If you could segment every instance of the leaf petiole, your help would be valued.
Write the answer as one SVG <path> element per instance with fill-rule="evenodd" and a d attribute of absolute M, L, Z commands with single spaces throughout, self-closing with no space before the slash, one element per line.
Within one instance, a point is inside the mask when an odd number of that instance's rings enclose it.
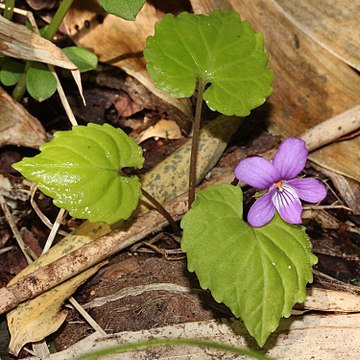
<path fill-rule="evenodd" d="M 198 79 L 198 91 L 196 105 L 194 120 L 193 129 L 193 135 L 192 142 L 190 163 L 189 178 L 189 194 L 188 198 L 189 206 L 189 210 L 195 198 L 196 178 L 197 163 L 197 159 L 199 143 L 200 126 L 201 122 L 201 116 L 203 100 L 203 95 L 205 87 L 207 82 L 202 79 Z"/>
<path fill-rule="evenodd" d="M 160 202 L 159 202 L 151 195 L 145 190 L 142 187 L 141 192 L 142 190 L 142 195 L 154 205 L 156 209 L 157 210 L 164 216 L 169 223 L 173 231 L 175 236 L 181 237 L 182 236 L 182 232 L 171 215 Z"/>
<path fill-rule="evenodd" d="M 11 21 L 13 16 L 14 8 L 15 4 L 15 0 L 5 0 L 5 4 L 4 15 L 3 13 L 4 18 Z"/>

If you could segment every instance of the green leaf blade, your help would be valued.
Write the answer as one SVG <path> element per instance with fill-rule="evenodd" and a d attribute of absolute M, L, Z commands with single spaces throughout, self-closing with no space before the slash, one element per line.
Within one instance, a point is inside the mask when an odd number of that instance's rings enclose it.
<path fill-rule="evenodd" d="M 96 55 L 90 51 L 86 49 L 75 46 L 71 46 L 62 49 L 63 51 L 70 60 L 77 66 L 80 71 L 81 72 L 85 72 L 96 69 L 98 64 L 98 59 Z"/>
<path fill-rule="evenodd" d="M 2 64 L 0 72 L 0 81 L 3 85 L 8 86 L 12 86 L 16 84 L 19 80 L 24 70 L 25 64 L 18 61 L 12 59 L 8 57 L 5 57 Z"/>
<path fill-rule="evenodd" d="M 265 52 L 262 35 L 255 32 L 247 21 L 242 21 L 237 13 L 229 11 L 215 11 L 206 16 L 183 13 L 176 17 L 168 13 L 156 26 L 155 35 L 147 39 L 147 44 L 144 54 L 147 64 L 148 71 L 158 88 L 167 91 L 172 97 L 190 97 L 194 92 L 197 79 L 211 85 L 204 91 L 204 98 L 210 108 L 226 115 L 246 116 L 254 108 L 262 104 L 272 91 L 271 84 L 273 77 L 273 72 L 267 68 L 268 56 Z"/>
<path fill-rule="evenodd" d="M 44 64 L 38 63 L 32 63 L 28 69 L 26 73 L 26 86 L 29 93 L 35 100 L 41 102 L 51 97 L 55 93 L 57 86 L 56 80 L 54 76 L 48 69 Z"/>
<path fill-rule="evenodd" d="M 105 222 L 111 224 L 123 219 L 127 219 L 136 208 L 141 192 L 141 185 L 137 176 L 126 176 L 120 172 L 125 167 L 132 167 L 141 168 L 143 164 L 142 149 L 120 129 L 116 129 L 106 124 L 102 126 L 93 124 L 86 126 L 78 126 L 69 131 L 59 131 L 55 133 L 55 138 L 50 142 L 40 147 L 41 153 L 33 158 L 25 158 L 12 166 L 28 178 L 37 183 L 40 190 L 54 199 L 55 205 L 67 209 L 73 217 L 86 218 L 93 222 Z"/>
<path fill-rule="evenodd" d="M 119 16 L 127 20 L 135 20 L 136 16 L 143 6 L 146 0 L 99 0 L 99 2 L 106 12 Z"/>
<path fill-rule="evenodd" d="M 277 327 L 281 317 L 288 317 L 295 303 L 304 301 L 306 294 L 306 284 L 313 281 L 311 267 L 315 264 L 317 259 L 311 252 L 311 245 L 303 227 L 286 224 L 278 215 L 270 224 L 260 228 L 252 228 L 242 220 L 242 193 L 240 189 L 229 185 L 212 186 L 198 193 L 192 208 L 183 218 L 181 225 L 184 231 L 181 247 L 187 254 L 189 271 L 195 271 L 199 279 L 202 288 L 209 289 L 216 301 L 225 303 L 235 315 L 243 320 L 249 332 L 262 347 L 268 337 Z"/>

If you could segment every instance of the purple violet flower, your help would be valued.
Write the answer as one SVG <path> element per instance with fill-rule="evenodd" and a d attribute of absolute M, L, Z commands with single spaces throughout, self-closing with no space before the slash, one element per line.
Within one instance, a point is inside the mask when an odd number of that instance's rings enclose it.
<path fill-rule="evenodd" d="M 248 222 L 255 227 L 260 227 L 270 222 L 274 215 L 276 209 L 283 220 L 291 224 L 301 224 L 302 207 L 300 199 L 312 203 L 316 203 L 321 201 L 326 197 L 327 191 L 325 186 L 318 180 L 311 178 L 296 178 L 304 168 L 307 160 L 308 155 L 305 142 L 299 138 L 288 138 L 279 147 L 272 162 L 258 156 L 249 157 L 239 162 L 234 172 L 236 178 L 252 186 L 261 190 L 268 190 L 265 195 L 255 201 L 248 213 Z"/>

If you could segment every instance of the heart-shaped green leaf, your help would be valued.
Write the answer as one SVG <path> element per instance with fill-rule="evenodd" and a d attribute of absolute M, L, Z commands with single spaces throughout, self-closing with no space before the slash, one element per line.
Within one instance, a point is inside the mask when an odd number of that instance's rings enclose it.
<path fill-rule="evenodd" d="M 72 62 L 77 66 L 80 71 L 80 72 L 84 72 L 96 69 L 98 62 L 97 56 L 89 50 L 75 46 L 71 46 L 62 49 L 63 51 Z"/>
<path fill-rule="evenodd" d="M 99 2 L 105 10 L 107 12 L 118 16 L 124 19 L 129 20 L 134 20 L 138 12 L 140 11 L 146 0 L 99 0 Z"/>
<path fill-rule="evenodd" d="M 55 138 L 50 142 L 40 146 L 41 153 L 33 158 L 25 158 L 12 166 L 29 179 L 37 183 L 40 190 L 54 199 L 55 205 L 68 210 L 72 216 L 79 218 L 86 218 L 93 222 L 104 222 L 110 224 L 114 223 L 121 219 L 127 219 L 136 208 L 141 192 L 141 185 L 137 176 L 126 176 L 121 170 L 126 167 L 132 167 L 141 168 L 143 164 L 142 150 L 133 139 L 128 136 L 120 129 L 116 129 L 107 124 L 103 125 L 90 124 L 86 126 L 76 126 L 70 131 L 59 131 L 55 133 Z"/>
<path fill-rule="evenodd" d="M 281 318 L 290 316 L 292 307 L 295 303 L 304 301 L 306 294 L 306 284 L 312 281 L 312 266 L 318 260 L 311 252 L 311 244 L 302 226 L 290 225 L 277 216 L 266 226 L 254 229 L 242 220 L 242 189 L 229 185 L 219 185 L 210 187 L 197 193 L 197 197 L 190 211 L 182 218 L 181 225 L 184 231 L 181 247 L 187 254 L 189 271 L 195 271 L 202 287 L 210 290 L 215 300 L 226 304 L 236 317 L 240 317 L 244 322 L 249 332 L 262 347 L 268 337 L 277 327 Z"/>
<path fill-rule="evenodd" d="M 208 15 L 202 15 L 182 13 L 176 17 L 168 13 L 156 26 L 155 36 L 148 37 L 144 54 L 147 64 L 147 70 L 158 88 L 168 92 L 172 97 L 189 97 L 194 93 L 197 79 L 209 85 L 204 94 L 204 98 L 210 108 L 226 115 L 233 115 L 246 116 L 253 109 L 262 104 L 272 91 L 271 84 L 274 72 L 267 68 L 268 56 L 264 50 L 262 34 L 255 32 L 247 21 L 241 21 L 239 14 L 227 10 L 213 12 Z"/>
<path fill-rule="evenodd" d="M 26 86 L 29 93 L 33 98 L 40 102 L 45 100 L 52 96 L 56 90 L 57 86 L 56 80 L 54 76 L 44 64 L 38 63 L 32 63 L 26 73 Z"/>

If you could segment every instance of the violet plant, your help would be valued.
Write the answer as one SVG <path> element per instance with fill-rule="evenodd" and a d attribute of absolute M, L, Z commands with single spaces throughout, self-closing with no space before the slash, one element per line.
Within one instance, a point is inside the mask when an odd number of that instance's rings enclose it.
<path fill-rule="evenodd" d="M 264 49 L 262 34 L 254 32 L 249 22 L 241 20 L 239 14 L 229 11 L 214 11 L 207 16 L 183 13 L 176 17 L 168 14 L 157 24 L 154 36 L 149 37 L 144 53 L 149 73 L 157 87 L 176 97 L 191 97 L 197 87 L 197 100 L 194 118 L 192 156 L 189 172 L 189 204 L 193 204 L 180 223 L 183 231 L 181 246 L 187 255 L 189 271 L 195 271 L 203 289 L 209 289 L 214 299 L 227 305 L 235 316 L 241 318 L 249 332 L 261 346 L 277 327 L 281 318 L 290 316 L 292 308 L 297 302 L 303 302 L 306 296 L 306 284 L 312 281 L 312 266 L 318 261 L 311 251 L 311 244 L 301 223 L 301 199 L 312 202 L 321 201 L 327 193 L 324 187 L 318 180 L 297 178 L 308 160 L 304 141 L 294 138 L 286 140 L 281 146 L 272 163 L 258 157 L 242 160 L 235 170 L 236 177 L 262 190 L 269 190 L 262 198 L 257 200 L 249 213 L 249 224 L 243 218 L 241 188 L 227 184 L 214 186 L 197 192 L 195 197 L 197 149 L 203 99 L 211 109 L 227 115 L 247 116 L 251 110 L 262 104 L 271 93 L 272 70 L 267 67 L 268 57 Z M 111 223 L 128 218 L 136 206 L 141 193 L 139 178 L 130 178 L 121 170 L 130 166 L 141 168 L 143 161 L 141 150 L 125 133 L 108 125 L 77 126 L 69 132 L 57 132 L 53 141 L 41 147 L 41 153 L 32 159 L 24 159 L 13 166 L 25 176 L 36 182 L 42 191 L 55 199 L 55 203 L 70 211 L 73 216 Z"/>

